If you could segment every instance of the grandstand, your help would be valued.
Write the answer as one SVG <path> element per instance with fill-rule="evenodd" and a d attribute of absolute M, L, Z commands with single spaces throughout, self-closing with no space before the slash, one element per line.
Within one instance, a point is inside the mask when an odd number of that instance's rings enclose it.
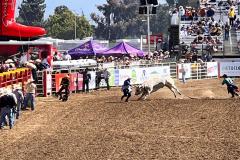
<path fill-rule="evenodd" d="M 233 1 L 229 5 L 229 2 L 220 0 L 200 0 L 200 7 L 198 10 L 198 14 L 192 15 L 194 16 L 190 18 L 185 15 L 181 17 L 179 21 L 179 45 L 187 45 L 192 51 L 197 51 L 198 55 L 208 54 L 210 53 L 213 57 L 217 58 L 226 57 L 236 58 L 240 56 L 240 47 L 239 43 L 240 39 L 240 31 L 238 27 L 240 23 L 240 21 L 235 21 L 233 26 L 231 27 L 229 35 L 229 40 L 225 40 L 224 33 L 224 25 L 229 21 L 228 16 L 229 9 L 232 7 L 235 9 L 235 14 L 238 15 L 238 6 L 237 2 Z M 213 41 L 214 42 L 209 44 L 209 41 Z M 236 16 L 236 20 L 240 17 Z M 200 34 L 199 31 L 204 31 Z M 199 14 L 203 12 L 203 15 Z M 184 9 L 187 10 L 188 8 Z"/>

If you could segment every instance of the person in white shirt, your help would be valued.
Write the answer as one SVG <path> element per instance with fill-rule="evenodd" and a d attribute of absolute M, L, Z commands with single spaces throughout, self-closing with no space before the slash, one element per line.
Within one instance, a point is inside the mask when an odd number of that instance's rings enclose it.
<path fill-rule="evenodd" d="M 67 61 L 71 60 L 71 56 L 66 52 L 64 52 L 63 55 L 63 60 L 67 60 Z"/>

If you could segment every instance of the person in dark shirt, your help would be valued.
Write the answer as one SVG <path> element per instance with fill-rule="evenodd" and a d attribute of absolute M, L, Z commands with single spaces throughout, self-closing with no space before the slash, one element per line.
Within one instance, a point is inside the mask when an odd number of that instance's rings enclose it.
<path fill-rule="evenodd" d="M 89 83 L 91 79 L 91 75 L 88 68 L 87 67 L 83 73 L 83 92 L 89 92 Z"/>
<path fill-rule="evenodd" d="M 0 93 L 0 103 L 1 101 L 0 105 L 1 109 L 0 126 L 0 129 L 4 129 L 3 128 L 6 123 L 6 119 L 5 118 L 7 117 L 9 122 L 9 126 L 11 130 L 12 129 L 14 124 L 14 116 L 13 116 L 16 111 L 17 100 L 15 95 L 12 93 L 2 93 L 4 92 Z"/>
<path fill-rule="evenodd" d="M 224 73 L 223 78 L 224 78 L 222 84 L 222 85 L 226 84 L 227 85 L 227 89 L 228 93 L 231 93 L 232 97 L 232 99 L 235 95 L 238 96 L 239 96 L 238 93 L 235 92 L 239 92 L 238 88 L 234 83 L 232 79 L 230 78 L 225 74 Z"/>
<path fill-rule="evenodd" d="M 60 82 L 61 87 L 57 93 L 56 92 L 57 96 L 61 96 L 59 98 L 59 100 L 62 100 L 63 99 L 62 95 L 62 91 L 65 90 L 65 94 L 68 98 L 69 93 L 70 93 L 69 89 L 70 83 L 70 77 L 68 73 L 63 79 L 62 77 L 61 84 Z"/>
<path fill-rule="evenodd" d="M 132 89 L 131 86 L 132 86 L 131 83 L 131 78 L 129 78 L 125 80 L 123 85 L 122 88 L 123 96 L 121 98 L 122 101 L 124 97 L 127 97 L 125 101 L 126 102 L 128 102 L 128 100 L 131 96 Z"/>

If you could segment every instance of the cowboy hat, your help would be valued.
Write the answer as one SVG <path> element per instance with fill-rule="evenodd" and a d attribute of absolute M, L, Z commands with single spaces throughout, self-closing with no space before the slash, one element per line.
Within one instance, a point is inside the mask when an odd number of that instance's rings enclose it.
<path fill-rule="evenodd" d="M 35 62 L 37 63 L 41 63 L 41 60 L 40 59 L 36 59 Z"/>
<path fill-rule="evenodd" d="M 7 63 L 14 63 L 12 59 L 8 59 L 4 62 Z"/>

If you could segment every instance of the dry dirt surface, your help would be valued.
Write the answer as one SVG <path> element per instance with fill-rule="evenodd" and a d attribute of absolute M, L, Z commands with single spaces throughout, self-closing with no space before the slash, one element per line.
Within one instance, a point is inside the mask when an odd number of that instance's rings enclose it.
<path fill-rule="evenodd" d="M 119 101 L 122 93 L 119 88 L 113 88 L 109 91 L 104 90 L 94 91 L 88 94 L 72 94 L 68 102 L 61 102 L 54 98 L 37 98 L 37 106 L 35 111 L 24 111 L 22 115 L 12 130 L 6 128 L 0 131 L 0 160 L 56 160 L 60 159 L 79 160 L 142 160 L 155 159 L 159 160 L 172 159 L 189 160 L 206 159 L 213 160 L 217 159 L 226 160 L 236 160 L 240 158 L 240 98 L 230 98 L 231 96 L 227 94 L 226 87 L 221 85 L 221 79 L 214 80 L 188 81 L 186 85 L 178 82 L 177 85 L 183 94 L 175 99 L 169 89 L 165 88 L 153 94 L 145 101 L 137 101 L 137 97 L 133 96 L 128 103 Z M 187 96 L 194 98 L 190 100 Z M 239 80 L 236 81 L 240 84 Z"/>

